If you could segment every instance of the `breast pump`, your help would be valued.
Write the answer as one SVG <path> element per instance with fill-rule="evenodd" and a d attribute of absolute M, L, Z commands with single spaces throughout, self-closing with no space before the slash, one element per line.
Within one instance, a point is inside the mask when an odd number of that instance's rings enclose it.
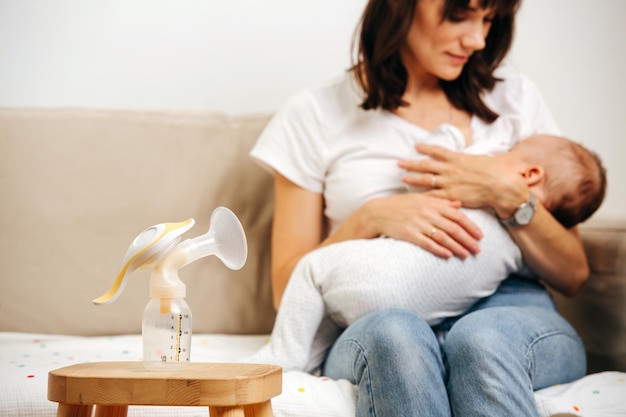
<path fill-rule="evenodd" d="M 218 257 L 226 267 L 235 270 L 242 268 L 247 258 L 247 244 L 244 230 L 236 215 L 230 210 L 224 207 L 218 207 L 212 213 L 208 232 L 203 235 L 180 242 L 182 234 L 189 230 L 195 223 L 193 218 L 177 223 L 165 223 L 152 226 L 140 233 L 132 242 L 125 255 L 122 267 L 113 284 L 107 292 L 92 301 L 97 305 L 104 305 L 115 301 L 123 291 L 130 273 L 138 269 L 152 268 L 149 291 L 151 299 L 144 310 L 142 325 L 143 359 L 145 367 L 152 370 L 174 370 L 183 369 L 189 365 L 192 330 L 192 313 L 185 300 L 186 287 L 177 274 L 179 269 L 203 257 L 214 255 Z"/>

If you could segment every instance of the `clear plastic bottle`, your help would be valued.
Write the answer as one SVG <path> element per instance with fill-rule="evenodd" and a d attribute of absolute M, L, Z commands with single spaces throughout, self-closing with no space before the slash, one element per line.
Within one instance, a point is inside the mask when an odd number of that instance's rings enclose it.
<path fill-rule="evenodd" d="M 190 365 L 191 338 L 192 334 L 192 316 L 190 308 L 184 298 L 151 298 L 144 311 L 142 324 L 143 356 L 144 365 L 147 369 L 169 371 L 183 369 Z"/>

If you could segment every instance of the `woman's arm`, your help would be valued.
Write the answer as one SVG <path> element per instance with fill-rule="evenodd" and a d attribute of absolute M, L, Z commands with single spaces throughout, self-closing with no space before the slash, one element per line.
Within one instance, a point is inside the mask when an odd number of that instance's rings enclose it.
<path fill-rule="evenodd" d="M 534 271 L 550 286 L 564 295 L 573 296 L 579 292 L 589 277 L 589 268 L 580 236 L 576 227 L 569 230 L 560 225 L 542 204 L 538 203 L 534 217 L 528 225 L 519 227 L 509 228 L 510 233 L 523 252 L 526 263 Z"/>
<path fill-rule="evenodd" d="M 271 252 L 271 268 L 273 303 L 277 310 L 284 291 L 292 272 L 300 258 L 320 245 L 323 231 L 323 199 L 322 195 L 303 189 L 287 179 L 276 171 L 274 175 L 275 193 L 274 211 L 272 227 Z"/>
<path fill-rule="evenodd" d="M 416 149 L 421 153 L 432 157 L 417 161 L 401 161 L 400 166 L 412 172 L 405 177 L 406 182 L 415 185 L 428 186 L 432 185 L 432 176 L 437 175 L 436 183 L 437 188 L 427 192 L 431 195 L 461 201 L 465 207 L 491 207 L 501 219 L 510 218 L 518 206 L 529 198 L 529 189 L 520 176 L 513 173 L 497 158 L 456 153 L 437 146 L 425 145 L 417 145 Z M 589 268 L 581 239 L 576 228 L 569 230 L 564 228 L 541 204 L 537 204 L 537 210 L 531 222 L 525 226 L 509 228 L 510 233 L 520 247 L 527 265 L 534 271 L 549 285 L 563 294 L 571 296 L 578 293 L 589 276 Z"/>

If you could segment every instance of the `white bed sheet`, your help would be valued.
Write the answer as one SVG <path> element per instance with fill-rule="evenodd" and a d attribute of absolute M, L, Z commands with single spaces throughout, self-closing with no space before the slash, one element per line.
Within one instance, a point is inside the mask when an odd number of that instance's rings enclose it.
<path fill-rule="evenodd" d="M 103 337 L 82 337 L 19 333 L 0 333 L 0 415 L 4 417 L 52 417 L 56 415 L 56 404 L 47 400 L 47 375 L 50 370 L 78 363 L 102 361 L 141 361 L 141 339 L 139 335 Z M 626 416 L 626 373 L 616 372 L 605 372 L 588 376 L 574 383 L 547 388 L 536 393 L 540 416 L 546 417 L 559 413 L 569 413 L 574 416 L 597 417 Z M 355 413 L 356 388 L 347 381 L 314 376 L 299 372 L 285 372 L 283 376 L 283 393 L 272 400 L 275 417 L 353 417 Z M 249 336 L 206 334 L 193 335 L 191 357 L 194 362 L 229 362 L 246 357 L 261 347 L 267 340 L 267 336 Z M 129 407 L 129 417 L 157 416 L 208 417 L 208 410 L 203 407 Z"/>

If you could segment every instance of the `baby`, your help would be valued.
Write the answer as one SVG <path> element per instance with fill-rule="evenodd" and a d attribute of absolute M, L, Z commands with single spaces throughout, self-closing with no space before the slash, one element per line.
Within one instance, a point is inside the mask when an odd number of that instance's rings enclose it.
<path fill-rule="evenodd" d="M 521 273 L 524 269 L 521 252 L 505 228 L 491 211 L 480 209 L 462 209 L 483 230 L 480 253 L 463 260 L 457 257 L 443 259 L 409 242 L 388 238 L 349 240 L 319 248 L 305 255 L 296 266 L 283 295 L 269 343 L 246 361 L 281 365 L 283 369 L 313 372 L 319 368 L 327 350 L 342 330 L 364 315 L 383 309 L 396 308 L 415 312 L 431 325 L 463 313 L 477 301 L 494 293 L 503 279 L 513 272 Z M 580 145 L 561 137 L 542 135 L 535 135 L 520 142 L 510 151 L 491 156 L 504 159 L 514 175 L 523 174 L 533 195 L 567 228 L 587 219 L 600 205 L 604 197 L 606 185 L 606 173 L 598 157 Z M 455 148 L 464 146 L 462 134 L 449 127 L 435 135 L 438 145 Z M 445 143 L 444 136 L 453 143 Z"/>

